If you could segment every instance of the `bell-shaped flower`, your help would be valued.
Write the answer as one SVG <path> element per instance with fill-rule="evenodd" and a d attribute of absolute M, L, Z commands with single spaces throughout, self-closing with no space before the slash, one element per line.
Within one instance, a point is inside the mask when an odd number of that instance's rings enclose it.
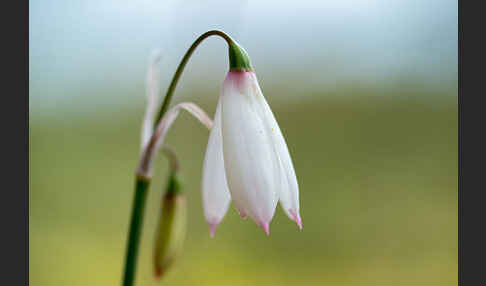
<path fill-rule="evenodd" d="M 152 175 L 155 156 L 163 145 L 165 137 L 181 110 L 185 110 L 194 116 L 211 131 L 204 160 L 202 183 L 203 204 L 205 217 L 210 226 L 211 237 L 225 215 L 232 200 L 242 218 L 251 217 L 269 236 L 269 225 L 274 215 L 276 206 L 279 201 L 286 214 L 302 228 L 302 222 L 300 217 L 298 184 L 290 155 L 284 138 L 276 120 L 262 93 L 246 51 L 225 33 L 217 30 L 211 30 L 198 37 L 184 55 L 174 75 L 157 115 L 156 108 L 158 104 L 158 62 L 161 57 L 154 52 L 147 76 L 147 108 L 143 122 L 141 136 L 141 153 L 136 172 L 136 188 L 127 246 L 127 252 L 123 285 L 129 285 L 133 283 L 146 194 Z M 222 37 L 228 44 L 230 71 L 224 81 L 213 122 L 199 106 L 189 102 L 180 103 L 169 109 L 169 105 L 177 82 L 189 58 L 197 46 L 206 38 L 215 35 Z M 162 199 L 161 212 L 157 229 L 153 259 L 155 276 L 159 277 L 165 273 L 181 253 L 186 231 L 186 201 L 177 176 L 177 165 L 174 153 L 168 152 L 171 163 L 168 188 Z"/>
<path fill-rule="evenodd" d="M 225 214 L 231 199 L 242 217 L 249 216 L 269 234 L 269 225 L 279 200 L 288 217 L 294 220 L 301 229 L 302 225 L 300 215 L 298 185 L 294 169 L 286 143 L 274 116 L 260 89 L 255 73 L 251 70 L 231 70 L 224 81 L 207 147 L 203 169 L 203 180 L 202 189 L 205 214 L 213 235 L 216 225 L 221 221 Z"/>
<path fill-rule="evenodd" d="M 216 228 L 223 218 L 227 211 L 231 198 L 227 185 L 223 159 L 221 129 L 221 104 L 219 101 L 218 103 L 206 150 L 206 154 L 203 165 L 202 186 L 202 195 L 204 214 L 207 221 L 210 227 L 210 234 L 212 238 Z"/>

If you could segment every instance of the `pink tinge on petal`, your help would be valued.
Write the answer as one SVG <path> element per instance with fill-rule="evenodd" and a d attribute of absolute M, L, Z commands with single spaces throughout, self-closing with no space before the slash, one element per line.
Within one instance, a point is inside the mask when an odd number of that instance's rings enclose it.
<path fill-rule="evenodd" d="M 210 233 L 210 237 L 213 238 L 214 236 L 214 234 L 216 230 L 219 223 L 214 221 L 214 222 L 209 223 Z"/>
<path fill-rule="evenodd" d="M 232 85 L 238 90 L 242 93 L 245 93 L 247 88 L 250 86 L 254 85 L 255 83 L 258 84 L 256 76 L 254 72 L 252 71 L 229 71 L 226 78 L 224 83 Z"/>
<path fill-rule="evenodd" d="M 302 221 L 299 213 L 292 209 L 290 209 L 289 212 L 291 214 L 292 218 L 297 224 L 300 230 L 302 230 L 303 226 L 302 228 Z"/>
<path fill-rule="evenodd" d="M 302 230 L 303 226 L 302 227 L 302 222 L 301 218 L 299 214 L 297 214 L 297 216 L 295 220 L 298 225 L 300 230 Z"/>
<path fill-rule="evenodd" d="M 269 223 L 265 223 L 261 222 L 260 225 L 262 227 L 264 231 L 267 235 L 268 237 L 270 234 L 269 227 Z"/>

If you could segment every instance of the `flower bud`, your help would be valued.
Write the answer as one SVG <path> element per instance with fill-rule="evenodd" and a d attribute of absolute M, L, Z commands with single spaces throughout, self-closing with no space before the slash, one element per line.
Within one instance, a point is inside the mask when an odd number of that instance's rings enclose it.
<path fill-rule="evenodd" d="M 154 274 L 156 278 L 160 278 L 167 270 L 181 252 L 183 247 L 183 243 L 185 238 L 186 228 L 186 200 L 185 195 L 181 192 L 181 188 L 179 180 L 175 174 L 171 174 L 166 192 L 162 199 L 161 206 L 161 210 L 156 237 L 154 253 Z"/>

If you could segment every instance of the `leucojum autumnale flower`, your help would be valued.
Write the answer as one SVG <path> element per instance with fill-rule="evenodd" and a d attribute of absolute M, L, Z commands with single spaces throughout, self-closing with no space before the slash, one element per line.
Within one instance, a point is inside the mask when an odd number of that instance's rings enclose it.
<path fill-rule="evenodd" d="M 302 229 L 299 204 L 299 187 L 290 154 L 283 135 L 275 118 L 261 90 L 247 52 L 229 36 L 220 31 L 213 30 L 203 34 L 194 42 L 184 56 L 174 75 L 165 97 L 157 114 L 158 96 L 157 64 L 160 58 L 154 54 L 150 65 L 147 80 L 148 104 L 142 127 L 141 154 L 136 173 L 135 194 L 128 238 L 125 269 L 123 280 L 123 286 L 131 286 L 134 282 L 139 243 L 147 191 L 152 177 L 154 159 L 159 150 L 163 147 L 171 162 L 167 188 L 162 198 L 160 219 L 156 235 L 154 257 L 154 273 L 159 278 L 180 254 L 185 235 L 186 217 L 185 195 L 182 191 L 182 185 L 178 174 L 179 166 L 175 153 L 164 144 L 165 137 L 181 110 L 186 110 L 210 130 L 202 171 L 202 197 L 204 213 L 212 238 L 217 227 L 222 221 L 232 201 L 241 217 L 249 217 L 269 235 L 269 226 L 279 201 L 287 216 Z M 183 102 L 169 108 L 174 90 L 188 60 L 198 45 L 206 38 L 214 35 L 222 37 L 228 44 L 230 69 L 223 83 L 213 120 L 196 104 L 189 102 Z"/>

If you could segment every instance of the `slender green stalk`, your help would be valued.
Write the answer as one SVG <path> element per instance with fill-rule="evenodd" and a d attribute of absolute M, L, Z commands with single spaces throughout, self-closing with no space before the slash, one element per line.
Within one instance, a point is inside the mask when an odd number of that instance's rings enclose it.
<path fill-rule="evenodd" d="M 139 244 L 142 230 L 145 203 L 151 178 L 145 177 L 137 176 L 135 190 L 129 233 L 126 252 L 126 258 L 123 282 L 123 286 L 130 286 L 134 285 Z M 233 40 L 228 35 L 221 31 L 213 30 L 205 33 L 198 37 L 188 50 L 181 61 L 172 79 L 161 107 L 154 124 L 154 129 L 158 125 L 165 114 L 170 104 L 175 88 L 187 62 L 194 51 L 203 40 L 211 36 L 216 35 L 221 37 L 228 43 L 229 49 L 229 58 L 230 70 L 242 70 L 247 71 L 252 69 L 247 52 Z"/>
<path fill-rule="evenodd" d="M 211 36 L 219 36 L 223 38 L 227 43 L 229 47 L 229 58 L 230 70 L 252 70 L 248 55 L 244 49 L 237 44 L 230 36 L 221 31 L 216 30 L 212 30 L 203 34 L 197 38 L 187 51 L 180 63 L 173 77 L 159 112 L 156 119 L 154 129 L 167 110 L 173 95 L 175 88 L 182 73 L 188 61 L 192 54 L 201 42 L 207 38 Z"/>
<path fill-rule="evenodd" d="M 136 265 L 138 253 L 139 245 L 143 221 L 145 204 L 148 191 L 149 184 L 149 180 L 142 178 L 137 177 L 135 189 L 129 235 L 128 237 L 126 257 L 125 271 L 123 281 L 123 286 L 129 286 L 133 285 L 135 277 Z"/>

